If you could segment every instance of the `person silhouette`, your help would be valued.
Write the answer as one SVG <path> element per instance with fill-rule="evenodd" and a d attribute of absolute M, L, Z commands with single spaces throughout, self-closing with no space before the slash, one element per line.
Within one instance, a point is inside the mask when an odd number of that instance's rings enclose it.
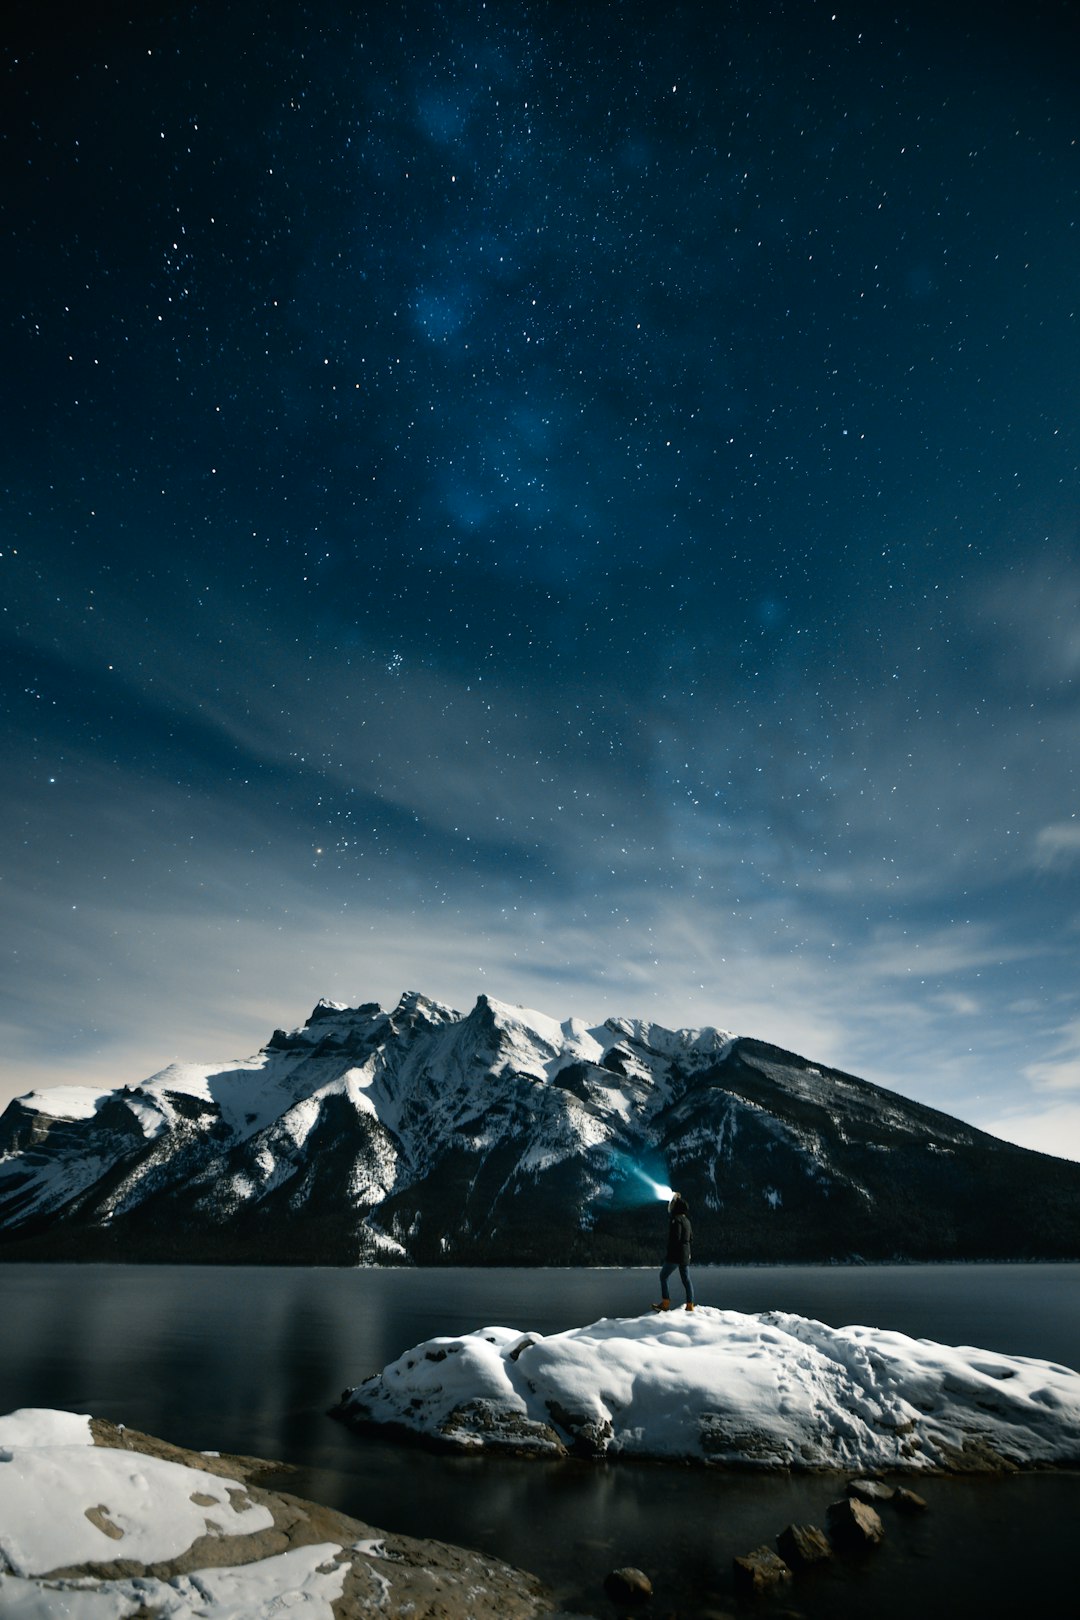
<path fill-rule="evenodd" d="M 689 1270 L 693 1237 L 688 1205 L 680 1194 L 674 1193 L 668 1206 L 669 1219 L 668 1238 L 665 1262 L 660 1271 L 661 1299 L 652 1306 L 655 1311 L 666 1311 L 672 1308 L 667 1283 L 673 1271 L 677 1268 L 685 1291 L 686 1301 L 685 1309 L 692 1312 L 695 1308 L 694 1292 Z"/>

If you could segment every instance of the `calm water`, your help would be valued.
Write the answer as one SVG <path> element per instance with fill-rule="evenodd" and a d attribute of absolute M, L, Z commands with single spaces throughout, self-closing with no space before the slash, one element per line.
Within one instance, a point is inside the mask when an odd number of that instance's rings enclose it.
<path fill-rule="evenodd" d="M 338 1393 L 424 1338 L 498 1323 L 548 1334 L 598 1318 L 640 1313 L 656 1291 L 652 1272 L 543 1270 L 367 1271 L 240 1268 L 0 1265 L 0 1411 L 37 1404 L 90 1412 L 198 1449 L 234 1451 L 282 1459 L 304 1470 L 287 1488 L 332 1504 L 380 1528 L 469 1544 L 533 1570 L 549 1582 L 568 1609 L 608 1616 L 601 1580 L 610 1568 L 630 1562 L 648 1570 L 661 1597 L 656 1613 L 732 1606 L 730 1562 L 792 1521 L 820 1523 L 836 1491 L 827 1478 L 760 1478 L 688 1468 L 445 1458 L 352 1435 L 325 1415 Z M 1073 1528 L 1080 1518 L 1080 1473 L 922 1483 L 932 1511 L 914 1522 L 889 1517 L 887 1543 L 863 1564 L 835 1569 L 787 1594 L 783 1603 L 813 1617 L 1003 1614 L 1027 1610 L 1033 1596 L 1075 1607 Z M 694 1268 L 700 1301 L 742 1310 L 786 1309 L 834 1324 L 871 1324 L 937 1340 L 1035 1356 L 1080 1368 L 1080 1265 L 1036 1266 Z M 1038 1544 L 1038 1575 L 1034 1587 L 1030 1558 Z"/>

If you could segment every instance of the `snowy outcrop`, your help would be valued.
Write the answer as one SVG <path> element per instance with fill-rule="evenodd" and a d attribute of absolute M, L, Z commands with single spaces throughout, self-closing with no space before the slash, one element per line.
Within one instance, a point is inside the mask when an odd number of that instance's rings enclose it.
<path fill-rule="evenodd" d="M 260 1620 L 300 1612 L 314 1620 L 359 1620 L 374 1613 L 418 1620 L 528 1620 L 553 1608 L 538 1580 L 490 1558 L 439 1543 L 383 1533 L 332 1510 L 263 1489 L 255 1482 L 262 1467 L 248 1459 L 206 1456 L 66 1411 L 24 1410 L 0 1418 L 0 1614 L 36 1620 L 130 1620 L 153 1613 L 165 1620 Z"/>
<path fill-rule="evenodd" d="M 139 1085 L 104 1091 L 68 1086 L 21 1096 L 0 1117 L 0 1242 L 43 1257 L 367 1263 L 650 1264 L 657 1255 L 656 1187 L 674 1185 L 690 1200 L 700 1260 L 1074 1257 L 1080 1230 L 1080 1168 L 997 1141 L 952 1118 L 759 1041 L 710 1027 L 669 1030 L 642 1019 L 561 1020 L 482 995 L 467 1014 L 411 991 L 392 1008 L 321 1001 L 301 1028 L 276 1031 L 260 1053 L 225 1065 L 173 1063 Z"/>
<path fill-rule="evenodd" d="M 353 1427 L 389 1427 L 459 1451 L 508 1450 L 524 1455 L 683 1460 L 759 1469 L 976 1471 L 1080 1463 L 1080 1374 L 1050 1363 L 970 1348 L 953 1348 L 868 1327 L 839 1328 L 780 1312 L 754 1315 L 701 1307 L 647 1318 L 607 1319 L 546 1338 L 501 1326 L 425 1341 L 347 1394 L 336 1414 Z"/>

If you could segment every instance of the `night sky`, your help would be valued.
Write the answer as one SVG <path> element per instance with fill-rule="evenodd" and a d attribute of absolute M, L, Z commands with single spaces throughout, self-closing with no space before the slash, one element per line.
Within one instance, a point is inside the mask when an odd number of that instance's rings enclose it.
<path fill-rule="evenodd" d="M 135 1083 L 173 1059 L 228 1060 L 304 1019 L 317 998 L 391 1003 L 410 988 L 467 1010 L 481 991 L 564 1018 L 622 1014 L 755 1035 L 879 1082 L 1024 1143 L 1080 1158 L 1080 95 L 1080 8 L 1070 3 L 887 5 L 800 0 L 678 5 L 445 3 L 256 5 L 236 3 L 23 8 L 4 39 L 0 206 L 4 388 L 0 622 L 3 669 L 1 1101 L 34 1085 Z"/>

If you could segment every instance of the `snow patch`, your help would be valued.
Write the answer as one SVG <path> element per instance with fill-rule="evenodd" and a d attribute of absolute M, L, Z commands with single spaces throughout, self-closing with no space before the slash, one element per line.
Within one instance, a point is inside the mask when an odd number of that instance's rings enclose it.
<path fill-rule="evenodd" d="M 209 1520 L 222 1534 L 247 1534 L 272 1527 L 274 1517 L 266 1507 L 248 1503 L 242 1484 L 177 1463 L 89 1443 L 88 1419 L 76 1417 L 79 1438 L 63 1439 L 66 1421 L 74 1415 L 22 1410 L 0 1421 L 13 1426 L 0 1454 L 0 1559 L 12 1573 L 26 1577 L 81 1563 L 110 1563 L 120 1557 L 148 1564 L 181 1556 L 206 1531 Z"/>
<path fill-rule="evenodd" d="M 334 1620 L 333 1602 L 341 1598 L 348 1566 L 333 1562 L 342 1549 L 334 1543 L 303 1546 L 252 1564 L 203 1570 L 167 1581 L 146 1576 L 87 1585 L 86 1581 L 21 1579 L 0 1575 L 0 1613 L 8 1620 L 127 1620 L 134 1615 L 152 1613 L 164 1620 L 275 1620 L 285 1614 L 303 1615 L 305 1620 Z"/>
<path fill-rule="evenodd" d="M 0 1417 L 0 1447 L 5 1448 L 29 1446 L 78 1445 L 91 1446 L 93 1442 L 89 1416 L 54 1409 L 22 1408 Z"/>
<path fill-rule="evenodd" d="M 118 1094 L 111 1090 L 97 1090 L 89 1087 L 61 1085 L 41 1090 L 29 1091 L 15 1100 L 29 1111 L 60 1119 L 92 1119 L 103 1104 Z"/>

